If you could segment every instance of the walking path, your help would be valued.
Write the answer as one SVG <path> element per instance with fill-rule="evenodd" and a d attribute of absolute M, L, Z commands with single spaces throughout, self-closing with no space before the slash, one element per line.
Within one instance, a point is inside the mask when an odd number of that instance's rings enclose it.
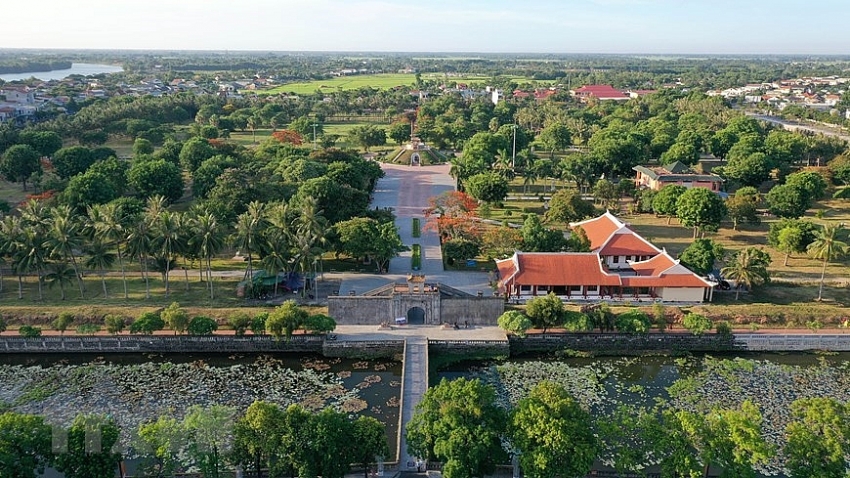
<path fill-rule="evenodd" d="M 422 266 L 419 273 L 425 274 L 428 282 L 439 282 L 473 294 L 481 291 L 486 294 L 490 292 L 489 275 L 485 272 L 444 271 L 439 236 L 436 231 L 424 229 L 425 219 L 423 211 L 428 207 L 430 198 L 446 192 L 455 190 L 455 181 L 449 174 L 450 165 L 412 166 L 385 163 L 381 165 L 386 177 L 379 180 L 373 193 L 372 208 L 392 208 L 396 216 L 396 222 L 402 242 L 408 247 L 420 243 L 422 256 Z M 353 290 L 357 295 L 393 282 L 405 282 L 411 271 L 411 250 L 391 260 L 387 274 L 380 275 L 362 274 L 341 274 L 340 295 L 347 295 Z M 414 239 L 412 223 L 414 216 L 420 219 L 420 237 Z"/>
<path fill-rule="evenodd" d="M 399 471 L 417 471 L 417 457 L 411 456 L 408 452 L 406 438 L 406 427 L 413 415 L 416 406 L 419 402 L 427 389 L 428 379 L 428 351 L 427 338 L 419 336 L 415 337 L 411 336 L 406 339 L 402 391 L 402 417 L 401 438 L 399 442 Z"/>

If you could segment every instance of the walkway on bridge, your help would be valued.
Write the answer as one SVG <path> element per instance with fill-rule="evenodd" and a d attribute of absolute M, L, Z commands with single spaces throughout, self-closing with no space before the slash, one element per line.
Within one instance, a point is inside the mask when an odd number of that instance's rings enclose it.
<path fill-rule="evenodd" d="M 401 412 L 402 420 L 399 444 L 399 471 L 417 471 L 416 462 L 417 458 L 408 454 L 405 432 L 407 425 L 412 417 L 416 406 L 421 400 L 428 387 L 428 341 L 426 337 L 420 336 L 411 336 L 406 339 L 403 374 L 402 395 L 402 408 Z"/>

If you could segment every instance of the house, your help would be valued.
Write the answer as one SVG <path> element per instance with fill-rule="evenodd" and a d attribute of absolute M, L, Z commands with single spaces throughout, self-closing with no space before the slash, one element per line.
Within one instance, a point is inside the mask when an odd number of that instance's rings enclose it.
<path fill-rule="evenodd" d="M 593 97 L 599 100 L 606 100 L 625 101 L 630 99 L 630 96 L 616 89 L 609 85 L 586 85 L 570 91 L 571 95 L 585 101 L 589 98 Z"/>
<path fill-rule="evenodd" d="M 687 188 L 700 187 L 716 192 L 720 192 L 723 181 L 719 176 L 708 173 L 699 173 L 679 161 L 663 166 L 637 166 L 632 169 L 637 172 L 635 182 L 637 187 L 651 189 L 657 191 L 670 184 L 680 185 Z"/>
<path fill-rule="evenodd" d="M 591 243 L 591 252 L 545 253 L 516 252 L 511 258 L 496 261 L 499 276 L 498 291 L 510 300 L 520 302 L 552 292 L 564 300 L 584 300 L 589 301 L 614 300 L 700 303 L 712 300 L 714 284 L 702 278 L 683 266 L 666 252 L 656 247 L 633 231 L 609 212 L 599 217 L 570 225 L 583 229 Z"/>

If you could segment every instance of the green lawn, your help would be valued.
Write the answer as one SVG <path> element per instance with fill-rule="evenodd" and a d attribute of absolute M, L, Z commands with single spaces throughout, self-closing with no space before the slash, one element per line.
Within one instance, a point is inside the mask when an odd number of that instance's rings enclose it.
<path fill-rule="evenodd" d="M 415 83 L 415 74 L 392 73 L 388 74 L 356 75 L 327 79 L 284 84 L 267 90 L 251 91 L 259 95 L 279 94 L 284 93 L 303 95 L 316 93 L 316 91 L 327 92 L 353 90 L 365 87 L 369 87 L 377 89 L 389 89 L 397 87 L 412 87 Z M 426 73 L 421 75 L 423 80 L 434 80 L 461 83 L 487 83 L 491 80 L 492 76 L 472 75 L 454 76 L 437 73 Z M 521 84 L 527 83 L 532 84 L 547 85 L 553 83 L 549 81 L 541 81 L 520 77 L 513 77 L 510 79 Z"/>

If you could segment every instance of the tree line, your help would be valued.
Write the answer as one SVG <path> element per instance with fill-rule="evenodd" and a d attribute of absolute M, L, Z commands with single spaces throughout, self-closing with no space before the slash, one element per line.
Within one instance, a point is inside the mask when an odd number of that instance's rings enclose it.
<path fill-rule="evenodd" d="M 329 408 L 314 413 L 297 404 L 282 408 L 274 403 L 256 401 L 242 412 L 225 405 L 191 406 L 181 420 L 167 414 L 141 424 L 128 445 L 119 443 L 120 428 L 112 417 L 82 414 L 77 416 L 69 427 L 50 426 L 41 416 L 8 412 L 0 414 L 0 475 L 18 478 L 35 478 L 51 466 L 69 478 L 112 478 L 122 460 L 132 458 L 140 459 L 137 476 L 165 478 L 195 470 L 207 478 L 228 477 L 234 468 L 244 470 L 247 476 L 288 476 L 341 478 L 355 465 L 363 468 L 365 477 L 375 461 L 390 458 L 385 426 L 375 418 L 352 415 Z"/>
<path fill-rule="evenodd" d="M 442 473 L 448 478 L 483 476 L 493 472 L 496 466 L 506 464 L 515 455 L 523 474 L 537 477 L 585 477 L 602 458 L 620 474 L 644 474 L 652 468 L 663 477 L 707 477 L 711 467 L 720 467 L 723 476 L 756 477 L 760 467 L 781 452 L 790 477 L 844 477 L 850 444 L 846 404 L 830 398 L 797 399 L 791 406 L 791 420 L 785 431 L 787 442 L 781 450 L 766 442 L 762 434 L 763 417 L 757 405 L 747 400 L 733 408 L 717 408 L 700 411 L 688 410 L 665 403 L 650 407 L 624 406 L 594 417 L 561 385 L 546 381 L 540 382 L 512 407 L 505 409 L 493 387 L 480 381 L 461 378 L 450 381 L 444 379 L 438 385 L 427 390 L 406 430 L 409 454 L 442 463 Z"/>

